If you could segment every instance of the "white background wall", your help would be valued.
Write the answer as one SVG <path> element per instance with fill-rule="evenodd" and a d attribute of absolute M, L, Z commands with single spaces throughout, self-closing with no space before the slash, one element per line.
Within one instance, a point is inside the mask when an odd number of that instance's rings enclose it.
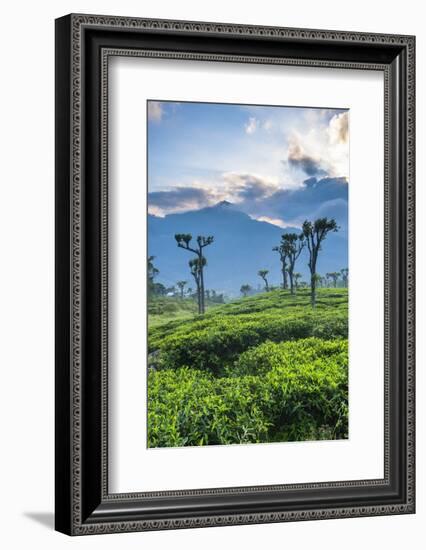
<path fill-rule="evenodd" d="M 229 548 L 236 544 L 247 548 L 354 549 L 362 547 L 396 549 L 409 546 L 420 549 L 426 518 L 425 450 L 426 380 L 423 367 L 425 359 L 425 247 L 423 241 L 425 234 L 425 151 L 426 37 L 421 2 L 415 0 L 376 2 L 370 0 L 334 1 L 306 0 L 294 3 L 265 0 L 261 2 L 218 0 L 213 2 L 160 0 L 145 3 L 127 0 L 88 0 L 84 2 L 57 0 L 50 2 L 9 2 L 2 6 L 0 88 L 1 191 L 0 200 L 0 332 L 1 336 L 0 431 L 0 543 L 5 549 L 28 548 L 60 549 L 66 547 L 93 548 Z M 90 537 L 71 539 L 53 531 L 53 433 L 54 235 L 53 190 L 54 102 L 54 18 L 70 12 L 79 12 L 226 22 L 413 34 L 417 34 L 417 76 L 418 224 L 418 421 L 418 515 L 192 530 Z"/>

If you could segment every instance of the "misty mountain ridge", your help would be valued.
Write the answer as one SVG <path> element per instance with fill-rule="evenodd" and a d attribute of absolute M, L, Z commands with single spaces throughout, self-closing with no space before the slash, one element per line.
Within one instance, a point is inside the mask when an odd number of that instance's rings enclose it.
<path fill-rule="evenodd" d="M 255 220 L 245 213 L 240 211 L 236 205 L 227 201 L 221 201 L 215 205 L 196 210 L 167 215 L 163 218 L 148 214 L 148 254 L 155 257 L 154 263 L 159 272 L 156 281 L 168 287 L 175 285 L 178 280 L 187 280 L 189 288 L 195 286 L 187 264 L 195 255 L 178 247 L 174 235 L 178 233 L 190 233 L 194 241 L 198 235 L 214 236 L 214 242 L 203 250 L 208 263 L 205 269 L 205 288 L 215 290 L 233 296 L 238 295 L 241 284 L 249 284 L 255 289 L 264 285 L 256 273 L 261 269 L 269 270 L 268 279 L 271 285 L 277 286 L 282 282 L 281 265 L 278 252 L 271 251 L 273 247 L 279 245 L 282 233 L 300 233 L 301 229 L 297 227 L 282 228 L 265 221 Z M 346 236 L 335 233 L 328 235 L 323 243 L 318 262 L 318 273 L 323 274 L 346 267 L 348 263 L 347 241 Z M 308 252 L 304 249 L 296 264 L 295 270 L 301 273 L 304 280 L 309 281 Z"/>

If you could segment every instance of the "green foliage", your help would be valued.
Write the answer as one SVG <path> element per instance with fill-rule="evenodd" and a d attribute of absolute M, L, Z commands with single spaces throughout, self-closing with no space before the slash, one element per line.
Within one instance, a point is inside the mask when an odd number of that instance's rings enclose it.
<path fill-rule="evenodd" d="M 261 375 L 281 366 L 285 366 L 288 373 L 299 374 L 302 365 L 305 370 L 308 364 L 309 368 L 313 371 L 317 369 L 323 369 L 329 358 L 338 359 L 343 365 L 347 359 L 347 340 L 336 340 L 330 341 L 312 337 L 292 342 L 276 343 L 268 341 L 241 354 L 233 366 L 230 374 L 234 376 L 248 375 Z"/>
<path fill-rule="evenodd" d="M 148 302 L 148 313 L 150 316 L 155 315 L 171 314 L 178 313 L 182 311 L 186 311 L 194 313 L 196 312 L 196 305 L 193 299 L 182 299 L 174 297 L 156 297 L 154 298 L 150 298 Z"/>
<path fill-rule="evenodd" d="M 267 342 L 242 354 L 236 362 L 228 377 L 215 377 L 211 373 L 183 367 L 175 370 L 151 371 L 148 380 L 148 419 L 149 447 L 160 447 L 264 442 L 273 441 L 297 441 L 313 439 L 339 439 L 347 436 L 347 341 L 325 342 L 319 339 L 311 339 L 278 344 Z"/>
<path fill-rule="evenodd" d="M 347 289 L 319 289 L 316 309 L 310 308 L 310 290 L 300 290 L 294 296 L 285 290 L 275 290 L 216 306 L 200 316 L 192 314 L 190 318 L 177 318 L 157 325 L 151 321 L 162 317 L 157 313 L 168 304 L 169 298 L 150 300 L 148 400 L 148 443 L 150 447 L 161 447 L 285 441 L 297 441 L 346 438 L 348 429 L 347 373 Z M 170 299 L 181 308 L 196 305 L 190 300 Z"/>
<path fill-rule="evenodd" d="M 249 348 L 267 341 L 281 342 L 314 336 L 326 339 L 347 338 L 347 293 L 342 288 L 332 292 L 328 289 L 320 292 L 317 309 L 313 310 L 308 307 L 309 297 L 307 291 L 302 291 L 296 296 L 291 296 L 288 291 L 272 291 L 267 294 L 262 294 L 219 307 L 194 320 L 172 323 L 150 330 L 149 341 L 149 351 L 161 350 L 159 368 L 179 368 L 186 365 L 190 365 L 199 370 L 207 370 L 216 375 L 222 375 L 224 367 L 233 363 L 238 356 Z"/>
<path fill-rule="evenodd" d="M 236 382 L 226 379 L 216 379 L 209 374 L 185 367 L 174 371 L 151 372 L 149 375 L 148 418 L 149 447 L 156 447 L 219 444 L 244 443 L 266 440 L 268 426 L 257 404 L 257 394 L 253 391 L 255 379 L 248 377 L 240 379 Z"/>

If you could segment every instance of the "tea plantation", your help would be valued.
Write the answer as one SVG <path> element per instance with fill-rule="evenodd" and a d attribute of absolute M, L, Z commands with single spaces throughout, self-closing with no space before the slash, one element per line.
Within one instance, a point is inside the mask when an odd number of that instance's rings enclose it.
<path fill-rule="evenodd" d="M 295 297 L 286 290 L 275 290 L 214 307 L 201 316 L 193 314 L 192 309 L 183 303 L 181 313 L 175 301 L 173 308 L 150 306 L 149 320 L 148 401 L 148 447 L 163 447 L 316 440 L 348 438 L 348 304 L 347 289 L 318 289 L 317 307 L 312 309 L 308 290 L 299 290 Z"/>

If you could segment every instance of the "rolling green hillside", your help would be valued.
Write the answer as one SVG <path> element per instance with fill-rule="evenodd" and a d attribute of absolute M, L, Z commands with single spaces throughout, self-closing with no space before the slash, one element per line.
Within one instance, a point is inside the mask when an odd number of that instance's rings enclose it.
<path fill-rule="evenodd" d="M 212 308 L 203 317 L 194 314 L 184 300 L 172 314 L 168 307 L 150 309 L 149 336 L 148 415 L 148 443 L 150 447 L 289 441 L 316 439 L 341 439 L 347 437 L 347 372 L 348 364 L 347 341 L 347 289 L 319 289 L 317 308 L 311 309 L 308 290 L 300 290 L 296 296 L 291 296 L 289 291 L 278 290 L 250 297 Z"/>

